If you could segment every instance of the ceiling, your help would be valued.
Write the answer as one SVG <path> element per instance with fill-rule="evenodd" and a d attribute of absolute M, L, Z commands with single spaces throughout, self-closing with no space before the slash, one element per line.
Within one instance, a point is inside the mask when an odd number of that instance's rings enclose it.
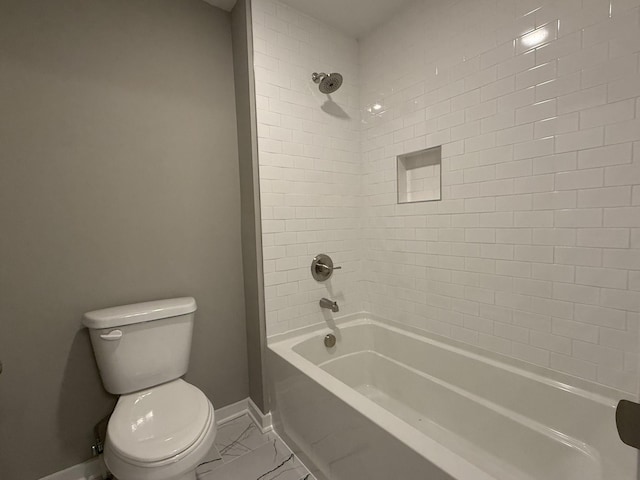
<path fill-rule="evenodd" d="M 237 0 L 204 0 L 205 2 L 220 8 L 227 11 L 231 11 L 235 5 Z"/>
<path fill-rule="evenodd" d="M 411 0 L 280 0 L 285 3 L 329 25 L 350 37 L 359 39 L 389 18 Z M 237 0 L 205 0 L 206 2 L 230 12 Z"/>
<path fill-rule="evenodd" d="M 391 17 L 405 5 L 413 0 L 281 0 L 285 3 L 329 25 L 350 37 L 359 39 Z"/>

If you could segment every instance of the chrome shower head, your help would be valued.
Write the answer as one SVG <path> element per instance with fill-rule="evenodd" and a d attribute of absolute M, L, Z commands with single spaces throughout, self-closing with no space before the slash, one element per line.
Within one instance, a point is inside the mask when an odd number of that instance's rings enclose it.
<path fill-rule="evenodd" d="M 333 93 L 338 90 L 341 86 L 343 82 L 343 76 L 339 73 L 333 73 L 329 74 L 321 73 L 312 73 L 312 80 L 317 84 L 319 84 L 319 89 L 321 93 L 325 94 L 329 94 Z"/>

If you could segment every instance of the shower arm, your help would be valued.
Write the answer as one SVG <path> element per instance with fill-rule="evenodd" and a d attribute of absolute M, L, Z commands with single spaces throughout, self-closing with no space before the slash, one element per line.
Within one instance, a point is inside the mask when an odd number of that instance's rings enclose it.
<path fill-rule="evenodd" d="M 319 84 L 322 80 L 322 78 L 326 77 L 326 73 L 322 72 L 320 73 L 314 72 L 312 75 L 312 81 L 313 79 L 314 83 Z"/>

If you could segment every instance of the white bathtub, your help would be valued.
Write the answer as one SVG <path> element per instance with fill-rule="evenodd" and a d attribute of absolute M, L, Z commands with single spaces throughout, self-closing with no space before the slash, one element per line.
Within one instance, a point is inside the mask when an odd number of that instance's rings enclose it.
<path fill-rule="evenodd" d="M 317 467 L 316 476 L 333 480 L 387 480 L 398 478 L 480 480 L 631 480 L 637 478 L 637 452 L 619 441 L 615 427 L 615 404 L 626 394 L 503 357 L 442 339 L 437 340 L 416 331 L 409 332 L 379 319 L 369 317 L 346 320 L 333 329 L 324 328 L 308 329 L 293 337 L 281 337 L 269 343 L 268 366 L 271 377 L 271 398 L 276 429 L 302 457 Z M 323 338 L 328 332 L 337 335 L 337 345 L 329 350 L 324 346 Z"/>

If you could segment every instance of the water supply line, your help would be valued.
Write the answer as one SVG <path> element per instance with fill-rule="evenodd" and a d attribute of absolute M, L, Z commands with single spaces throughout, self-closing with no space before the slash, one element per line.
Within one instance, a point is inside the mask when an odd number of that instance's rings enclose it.
<path fill-rule="evenodd" d="M 106 435 L 107 426 L 111 413 L 102 418 L 95 426 L 93 430 L 94 434 L 94 443 L 91 447 L 92 452 L 93 456 L 97 456 L 103 453 L 104 449 L 104 442 L 103 438 L 107 436 Z M 101 433 L 104 432 L 104 435 Z"/>

